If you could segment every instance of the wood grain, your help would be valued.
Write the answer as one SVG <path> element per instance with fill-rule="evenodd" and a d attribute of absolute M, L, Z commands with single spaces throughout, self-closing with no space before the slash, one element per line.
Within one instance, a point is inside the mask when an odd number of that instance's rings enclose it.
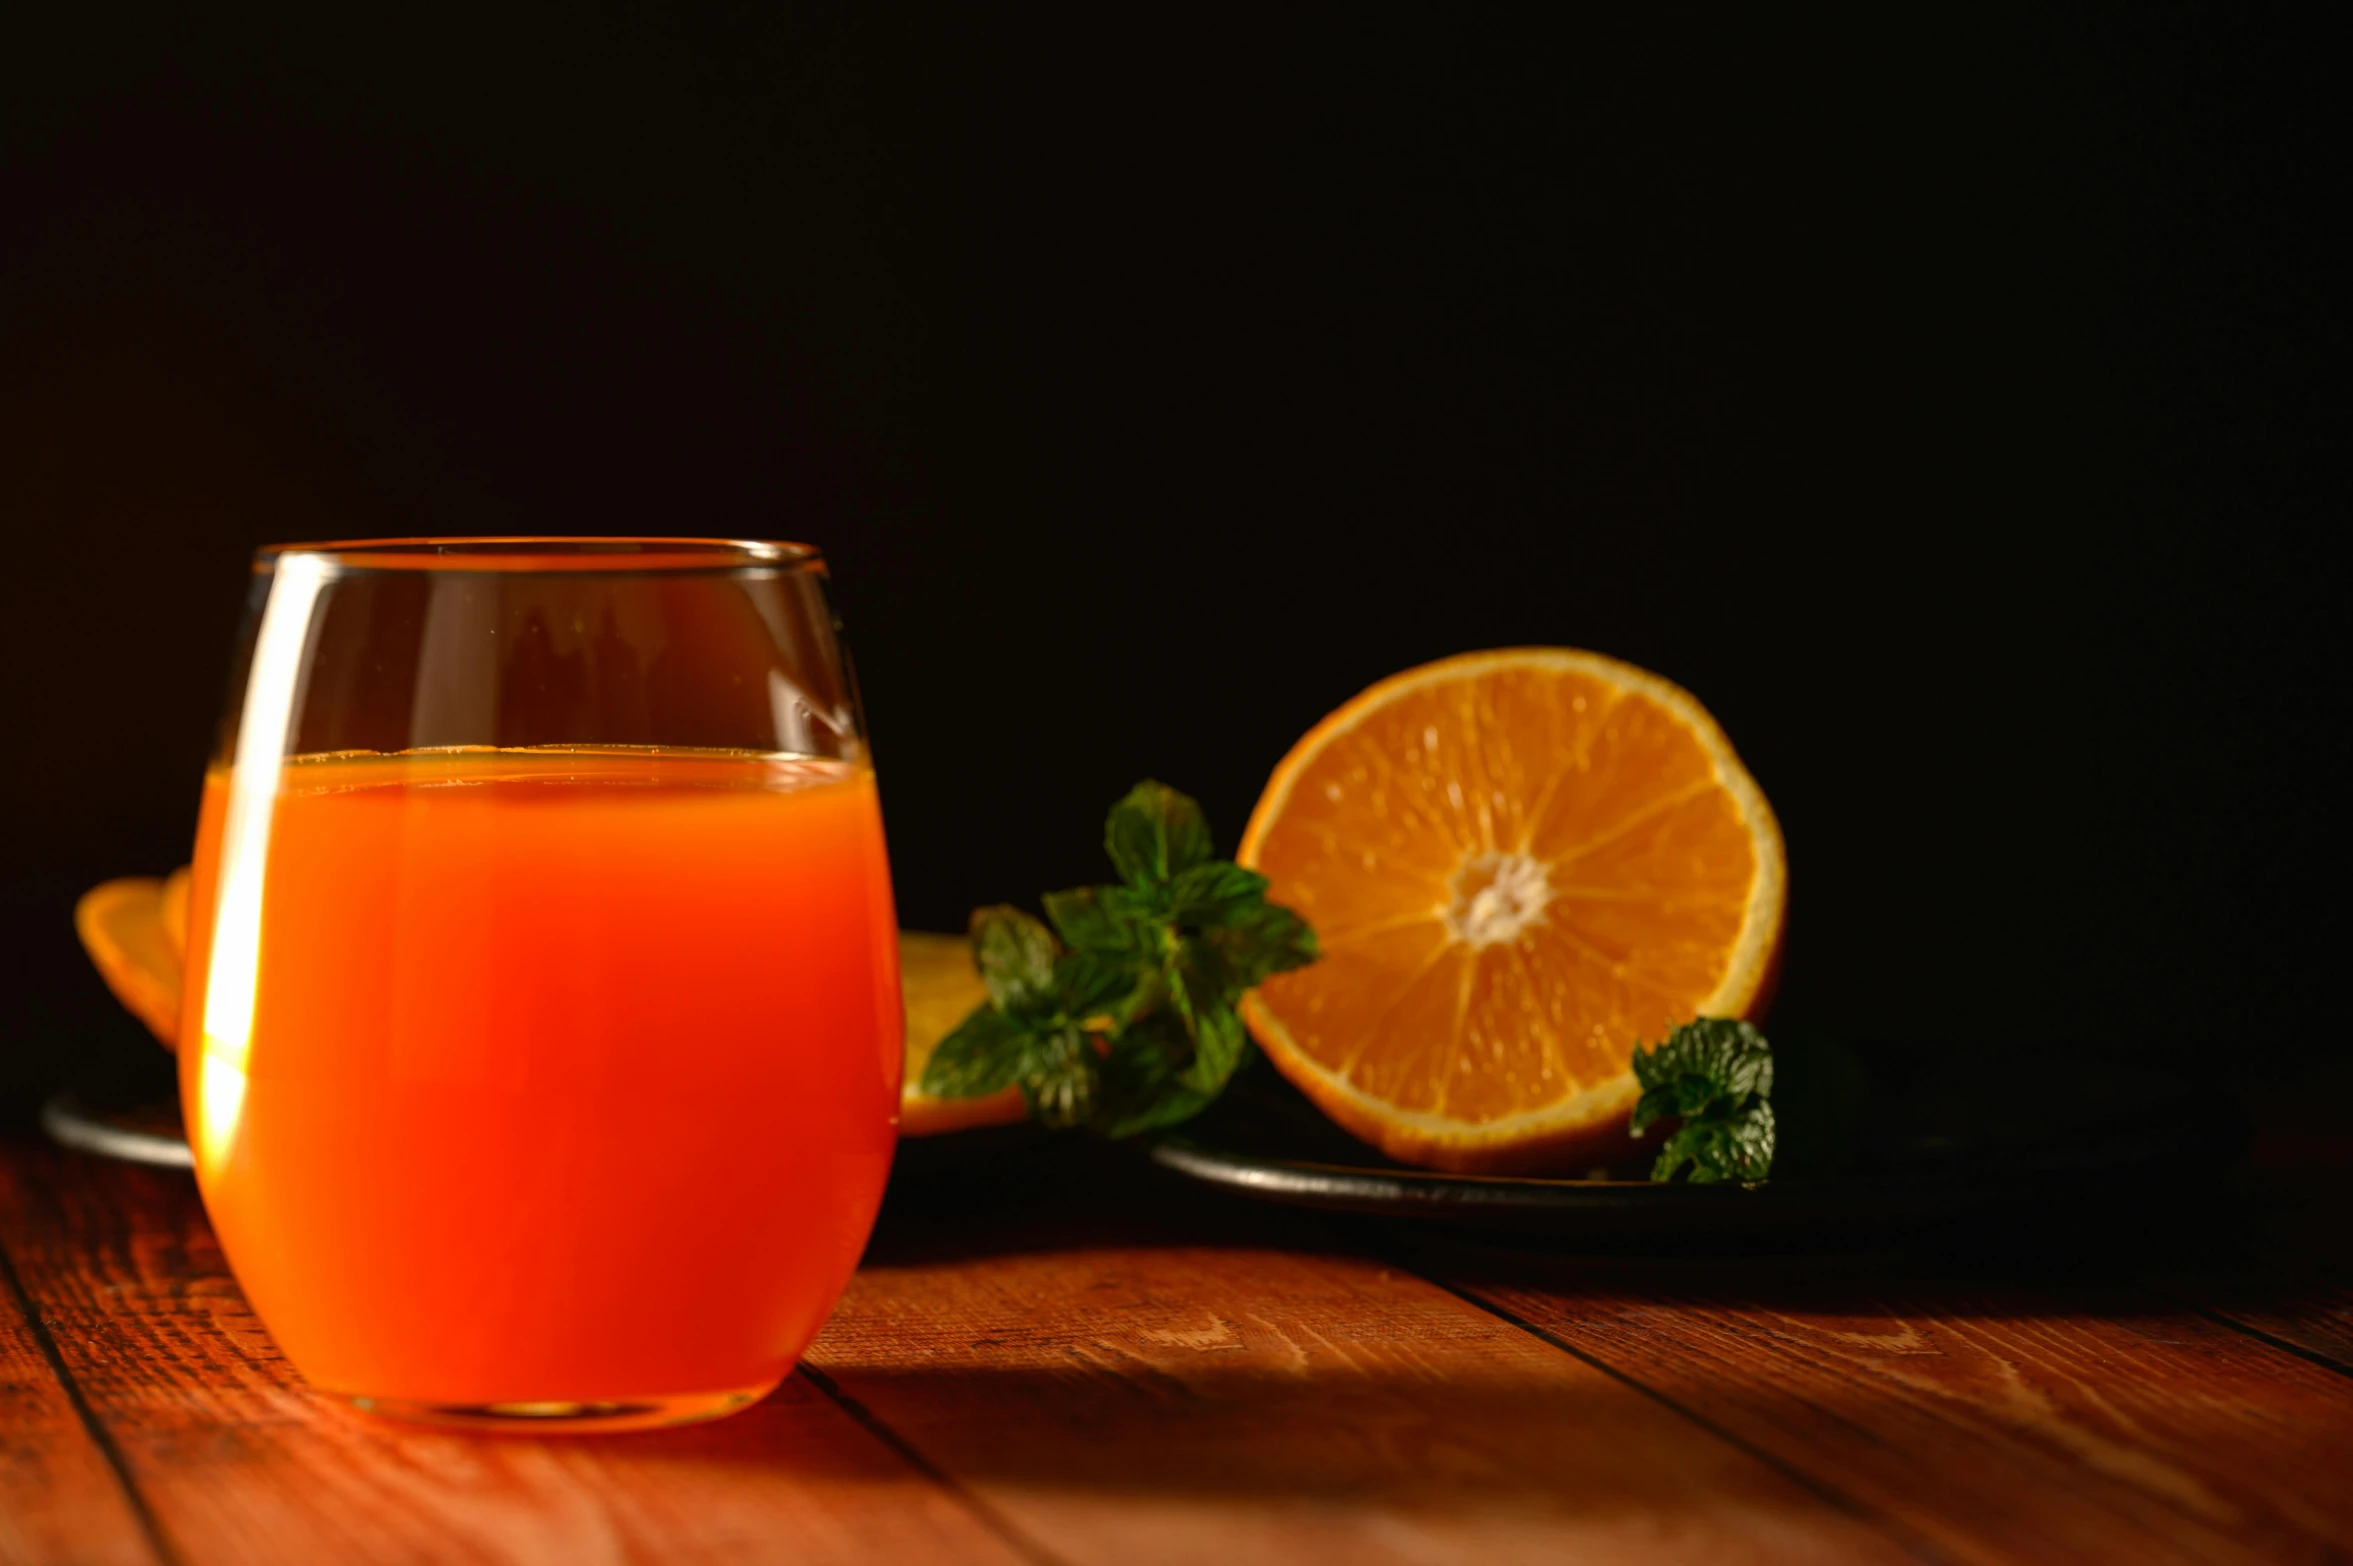
<path fill-rule="evenodd" d="M 2353 1375 L 2353 1141 L 2336 1121 L 2353 1089 L 2353 1068 L 2334 1072 L 2335 1079 L 2287 1102 L 2264 1106 L 2275 1123 L 2258 1138 L 2236 1189 L 2236 1205 L 2227 1215 L 2229 1244 L 2202 1267 L 2174 1264 L 2158 1271 L 2154 1281 L 2166 1294 Z"/>
<path fill-rule="evenodd" d="M 2295 1286 L 2258 1291 L 2241 1288 L 2205 1286 L 2192 1290 L 2192 1297 L 2215 1316 L 2298 1350 L 2349 1376 L 2353 1376 L 2353 1288 L 2342 1284 L 2313 1282 Z"/>
<path fill-rule="evenodd" d="M 109 1165 L 75 1155 L 18 1147 L 0 1230 L 25 1291 L 49 1321 L 61 1360 L 119 1450 L 172 1555 L 187 1566 L 218 1562 L 707 1563 L 769 1560 L 1015 1562 L 1023 1552 L 801 1377 L 752 1410 L 712 1425 L 626 1436 L 515 1440 L 408 1430 L 341 1412 L 309 1396 L 249 1309 L 223 1264 L 186 1176 Z M 96 1558 L 78 1535 L 73 1547 L 29 1555 L 44 1562 Z M 53 1449 L 67 1462 L 74 1447 L 60 1426 Z"/>
<path fill-rule="evenodd" d="M 2353 1449 L 2353 1383 L 2194 1313 L 2137 1292 L 2056 1293 L 1884 1279 L 1758 1281 L 1751 1273 L 1675 1284 L 1672 1268 L 1538 1260 L 1437 1247 L 1416 1253 L 1417 1265 L 1668 1398 L 1710 1424 L 1805 1471 L 1825 1474 L 1957 1560 L 2323 1561 L 2353 1553 L 2353 1488 L 2345 1484 L 2345 1454 Z"/>
<path fill-rule="evenodd" d="M 858 1276 L 809 1363 L 932 1464 L 1069 1563 L 1283 1562 L 1892 1560 L 1905 1552 L 1877 1526 L 1589 1366 L 1412 1275 L 1350 1256 L 1156 1236 L 1134 1215 L 1122 1215 L 1115 1238 L 1020 1233 L 1007 1252 L 970 1251 L 899 1224 Z"/>
<path fill-rule="evenodd" d="M 2340 1473 L 2353 1442 L 2353 1377 L 2342 1369 L 2347 1278 L 2330 1269 L 2192 1278 L 2196 1298 L 2084 1283 L 1917 1280 L 1883 1264 L 1614 1261 L 1472 1247 L 1251 1208 L 1152 1178 L 1130 1161 L 1037 1153 L 1027 1175 L 942 1169 L 926 1195 L 902 1182 L 863 1270 L 799 1376 L 760 1408 L 709 1426 L 630 1437 L 505 1440 L 406 1430 L 338 1412 L 306 1394 L 228 1277 L 186 1176 L 125 1168 L 33 1145 L 0 1151 L 0 1563 L 428 1562 L 1045 1561 L 1067 1566 L 1346 1561 L 2321 1561 L 2353 1556 L 2353 1499 Z"/>
<path fill-rule="evenodd" d="M 30 1316 L 12 1264 L 0 1249 L 0 1566 L 70 1560 L 98 1566 L 146 1566 L 159 1561 L 129 1496 L 59 1376 L 46 1329 Z M 0 1203 L 13 1175 L 0 1163 Z"/>

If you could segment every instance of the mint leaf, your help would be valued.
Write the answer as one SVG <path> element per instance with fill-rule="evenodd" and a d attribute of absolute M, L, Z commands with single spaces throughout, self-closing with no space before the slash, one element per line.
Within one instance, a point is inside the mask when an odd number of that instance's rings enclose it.
<path fill-rule="evenodd" d="M 1707 1115 L 1685 1120 L 1663 1149 L 1651 1175 L 1654 1181 L 1669 1180 L 1688 1163 L 1691 1183 L 1739 1182 L 1753 1184 L 1767 1179 L 1775 1152 L 1776 1132 L 1771 1103 L 1759 1100 L 1740 1112 L 1723 1115 Z"/>
<path fill-rule="evenodd" d="M 1107 916 L 1143 931 L 1144 944 L 1148 946 L 1157 941 L 1161 927 L 1166 923 L 1169 910 L 1167 887 L 1163 885 L 1139 888 L 1122 884 L 1090 888 Z"/>
<path fill-rule="evenodd" d="M 1265 906 L 1263 900 L 1268 884 L 1264 876 L 1226 861 L 1212 861 L 1191 867 L 1171 878 L 1168 909 L 1178 921 L 1195 925 L 1213 925 L 1247 914 L 1251 909 Z"/>
<path fill-rule="evenodd" d="M 1236 1009 L 1246 991 L 1269 976 L 1316 960 L 1315 934 L 1294 912 L 1265 902 L 1266 878 L 1215 857 L 1205 818 L 1193 799 L 1148 780 L 1111 807 L 1104 840 L 1120 882 L 1048 893 L 1042 900 L 1051 927 L 1011 905 L 977 909 L 972 919 L 975 958 L 991 998 L 940 1045 L 924 1075 L 924 1089 L 943 1097 L 966 1097 L 1018 1082 L 1040 1123 L 1057 1128 L 1084 1125 L 1114 1138 L 1179 1123 L 1210 1103 L 1250 1054 L 1249 1037 Z"/>
<path fill-rule="evenodd" d="M 1021 1086 L 1034 1116 L 1049 1129 L 1068 1129 L 1086 1124 L 1095 1114 L 1101 1066 L 1087 1035 L 1073 1025 L 1033 1038 L 1022 1071 Z"/>
<path fill-rule="evenodd" d="M 1231 1004 L 1239 998 L 1240 986 L 1233 984 L 1230 966 L 1216 946 L 1205 940 L 1180 938 L 1174 955 L 1162 972 L 1171 1001 L 1190 1034 L 1198 1035 L 1198 1016 Z"/>
<path fill-rule="evenodd" d="M 1650 1051 L 1637 1044 L 1632 1063 L 1637 1080 L 1644 1090 L 1634 1112 L 1632 1128 L 1638 1135 L 1647 1125 L 1667 1115 L 1685 1116 L 1698 1112 L 1717 1099 L 1770 1098 L 1772 1083 L 1772 1060 L 1769 1045 L 1751 1024 L 1731 1019 L 1699 1018 L 1670 1030 L 1669 1038 Z"/>
<path fill-rule="evenodd" d="M 1027 1033 L 1011 1018 L 989 1005 L 975 1010 L 937 1045 L 927 1063 L 920 1084 L 923 1092 L 942 1098 L 983 1097 L 1001 1090 L 1015 1082 L 1025 1063 Z"/>
<path fill-rule="evenodd" d="M 1143 980 L 1133 965 L 1097 953 L 1080 951 L 1064 954 L 1055 961 L 1054 972 L 1056 999 L 1055 1015 L 1058 1020 L 1083 1025 L 1102 1014 L 1118 1014 Z"/>
<path fill-rule="evenodd" d="M 1161 1086 L 1157 1091 L 1134 1101 L 1138 1106 L 1110 1120 L 1104 1128 L 1104 1134 L 1111 1139 L 1121 1139 L 1178 1124 L 1197 1114 L 1215 1099 L 1216 1092 L 1196 1089 L 1180 1084 Z"/>
<path fill-rule="evenodd" d="M 1203 931 L 1200 939 L 1218 951 L 1237 987 L 1248 990 L 1277 973 L 1312 964 L 1321 954 L 1312 928 L 1289 908 L 1262 902 L 1231 914 L 1220 923 Z"/>
<path fill-rule="evenodd" d="M 1654 1162 L 1651 1179 L 1666 1182 L 1688 1166 L 1692 1183 L 1735 1181 L 1754 1184 L 1768 1177 L 1777 1142 L 1771 1099 L 1774 1063 L 1768 1042 L 1751 1024 L 1734 1019 L 1699 1018 L 1671 1029 L 1668 1038 L 1652 1050 L 1637 1044 L 1631 1064 L 1642 1091 L 1629 1126 L 1636 1138 L 1661 1119 L 1674 1118 L 1680 1123 Z"/>
<path fill-rule="evenodd" d="M 1054 961 L 1057 949 L 1053 933 L 1034 917 L 1014 906 L 1000 905 L 976 909 L 969 922 L 978 968 L 997 1010 L 1017 1014 L 1033 1013 L 1050 1007 L 1054 994 Z"/>
<path fill-rule="evenodd" d="M 1163 886 L 1173 877 L 1210 859 L 1213 851 L 1209 829 L 1196 801 L 1164 785 L 1148 780 L 1138 784 L 1112 808 L 1106 824 L 1105 847 L 1119 876 L 1132 888 Z"/>
<path fill-rule="evenodd" d="M 1163 1010 L 1144 1018 L 1123 1034 L 1119 1044 L 1104 1063 L 1103 1082 L 1105 1102 L 1112 1107 L 1101 1128 L 1106 1136 L 1117 1139 L 1179 1123 L 1205 1107 L 1216 1095 L 1185 1086 L 1178 1079 L 1193 1048 L 1190 1038 L 1170 1012 Z"/>
<path fill-rule="evenodd" d="M 1194 1046 L 1193 1059 L 1179 1078 L 1181 1085 L 1210 1098 L 1222 1090 L 1242 1061 L 1249 1047 L 1247 1032 L 1237 1012 L 1228 1004 L 1198 1011 L 1190 1030 Z"/>
<path fill-rule="evenodd" d="M 1083 887 L 1045 894 L 1042 900 L 1046 915 L 1061 939 L 1075 950 L 1098 953 L 1114 957 L 1131 957 L 1146 950 L 1152 921 L 1115 901 L 1106 902 L 1103 888 Z"/>

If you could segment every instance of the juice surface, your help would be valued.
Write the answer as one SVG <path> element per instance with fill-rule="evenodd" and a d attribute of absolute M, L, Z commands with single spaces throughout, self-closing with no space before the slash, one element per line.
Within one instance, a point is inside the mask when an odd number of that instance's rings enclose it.
<path fill-rule="evenodd" d="M 453 1404 L 630 1398 L 757 1387 L 781 1377 L 821 1323 L 865 1244 L 894 1148 L 902 1047 L 893 909 L 874 779 L 862 765 L 701 752 L 468 750 L 297 759 L 231 828 L 231 776 L 208 778 L 193 887 L 181 1085 L 204 1199 L 240 1283 L 295 1365 L 325 1391 Z"/>

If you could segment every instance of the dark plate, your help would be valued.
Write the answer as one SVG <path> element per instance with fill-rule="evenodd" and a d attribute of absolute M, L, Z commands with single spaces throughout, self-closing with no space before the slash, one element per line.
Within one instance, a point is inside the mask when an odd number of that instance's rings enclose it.
<path fill-rule="evenodd" d="M 1456 1176 L 1397 1165 L 1346 1135 L 1264 1064 L 1244 1075 L 1212 1109 L 1151 1147 L 1152 1160 L 1183 1176 L 1251 1198 L 1352 1213 L 1438 1220 L 1594 1239 L 1768 1237 L 1822 1231 L 1884 1232 L 1905 1224 L 2031 1210 L 2046 1218 L 2147 1194 L 2156 1185 L 2203 1178 L 2235 1161 L 2248 1138 L 2243 1110 L 2171 1071 L 2006 1050 L 1960 1050 L 1890 1041 L 1848 1045 L 1776 1041 L 1776 1109 L 1782 1140 L 1773 1180 L 1755 1187 L 1649 1182 L 1642 1162 L 1579 1179 Z"/>
<path fill-rule="evenodd" d="M 133 1087 L 89 1084 L 55 1093 L 41 1108 L 41 1125 L 50 1137 L 62 1145 L 97 1155 L 151 1166 L 192 1169 L 193 1162 L 177 1100 L 146 1083 Z M 952 1180 L 1032 1154 L 1050 1143 L 1053 1138 L 1032 1123 L 1026 1122 L 901 1141 L 894 1158 L 893 1179 Z"/>
<path fill-rule="evenodd" d="M 1592 1240 L 1767 1244 L 1826 1233 L 1875 1235 L 1940 1220 L 2024 1213 L 2068 1223 L 2095 1207 L 2152 1201 L 2160 1188 L 2212 1182 L 2246 1146 L 2247 1122 L 2237 1103 L 2166 1069 L 1996 1049 L 1967 1050 L 1895 1040 L 1846 1045 L 1777 1039 L 1775 1107 L 1782 1137 L 1773 1180 L 1755 1188 L 1650 1183 L 1639 1163 L 1596 1178 L 1501 1178 L 1441 1174 L 1392 1163 L 1340 1130 L 1262 1061 L 1244 1073 L 1215 1106 L 1148 1149 L 1152 1161 L 1188 1179 L 1251 1198 L 1342 1212 L 1448 1222 Z M 58 1142 L 107 1156 L 185 1169 L 191 1162 L 174 1101 L 151 1083 L 60 1094 L 43 1107 L 43 1125 Z M 894 1177 L 955 1182 L 1034 1154 L 1055 1140 L 1027 1123 L 902 1143 Z"/>
<path fill-rule="evenodd" d="M 44 1103 L 40 1119 L 44 1129 L 59 1144 L 100 1155 L 158 1167 L 193 1168 L 193 1158 L 185 1136 L 178 1102 L 164 1097 L 129 1097 L 85 1089 L 81 1092 L 62 1091 Z"/>

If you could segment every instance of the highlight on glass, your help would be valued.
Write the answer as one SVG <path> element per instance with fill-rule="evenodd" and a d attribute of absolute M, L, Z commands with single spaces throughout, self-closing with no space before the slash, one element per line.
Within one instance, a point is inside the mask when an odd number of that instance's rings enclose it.
<path fill-rule="evenodd" d="M 259 553 L 220 741 L 204 787 L 193 875 L 181 1090 L 203 1198 L 237 1278 L 288 1357 L 319 1391 L 366 1412 L 460 1425 L 604 1431 L 709 1418 L 752 1403 L 786 1375 L 843 1288 L 871 1229 L 894 1148 L 902 1053 L 895 922 L 875 779 L 820 555 L 803 545 L 708 540 L 417 539 L 276 547 Z"/>

